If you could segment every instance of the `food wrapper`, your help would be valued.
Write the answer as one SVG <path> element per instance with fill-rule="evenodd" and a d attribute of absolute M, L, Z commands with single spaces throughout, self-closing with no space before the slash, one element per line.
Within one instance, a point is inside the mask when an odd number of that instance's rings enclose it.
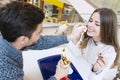
<path fill-rule="evenodd" d="M 70 62 L 70 61 L 65 55 L 65 48 L 64 48 L 61 55 L 62 63 L 63 66 L 65 67 L 69 66 Z"/>
<path fill-rule="evenodd" d="M 69 25 L 70 24 L 66 21 L 62 21 L 61 23 L 60 21 L 60 25 L 56 32 L 56 34 L 60 35 L 63 34 L 64 34 L 64 32 L 68 29 Z"/>

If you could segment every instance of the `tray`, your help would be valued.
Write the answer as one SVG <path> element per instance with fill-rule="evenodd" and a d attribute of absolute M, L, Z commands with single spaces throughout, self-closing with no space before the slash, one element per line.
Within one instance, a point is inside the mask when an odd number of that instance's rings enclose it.
<path fill-rule="evenodd" d="M 46 79 L 50 78 L 51 75 L 52 77 L 55 73 L 57 62 L 61 59 L 61 55 L 52 55 L 54 56 L 49 56 L 38 60 L 38 64 L 42 74 L 44 80 L 48 80 Z M 68 75 L 68 76 L 70 80 L 84 80 L 82 78 L 72 63 L 70 65 L 73 71 L 73 73 Z"/>

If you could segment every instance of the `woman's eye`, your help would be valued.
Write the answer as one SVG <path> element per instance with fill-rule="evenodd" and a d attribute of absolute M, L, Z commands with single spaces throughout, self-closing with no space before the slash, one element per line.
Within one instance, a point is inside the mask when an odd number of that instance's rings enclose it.
<path fill-rule="evenodd" d="M 90 19 L 89 22 L 92 22 L 94 20 Z"/>
<path fill-rule="evenodd" d="M 95 24 L 96 26 L 100 26 L 100 24 Z"/>

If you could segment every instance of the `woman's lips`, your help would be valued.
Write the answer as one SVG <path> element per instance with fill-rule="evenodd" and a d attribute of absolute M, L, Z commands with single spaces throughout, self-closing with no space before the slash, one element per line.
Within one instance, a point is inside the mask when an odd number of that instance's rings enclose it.
<path fill-rule="evenodd" d="M 94 30 L 87 29 L 89 30 L 86 31 L 90 32 L 94 32 Z"/>

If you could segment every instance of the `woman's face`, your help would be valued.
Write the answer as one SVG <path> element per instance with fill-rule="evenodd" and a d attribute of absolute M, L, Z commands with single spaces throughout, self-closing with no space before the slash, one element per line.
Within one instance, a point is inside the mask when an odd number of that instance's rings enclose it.
<path fill-rule="evenodd" d="M 87 27 L 88 25 L 87 35 L 93 38 L 95 42 L 96 41 L 100 41 L 100 16 L 98 12 L 97 12 L 93 13 L 93 14 L 89 20 L 88 24 Z"/>

